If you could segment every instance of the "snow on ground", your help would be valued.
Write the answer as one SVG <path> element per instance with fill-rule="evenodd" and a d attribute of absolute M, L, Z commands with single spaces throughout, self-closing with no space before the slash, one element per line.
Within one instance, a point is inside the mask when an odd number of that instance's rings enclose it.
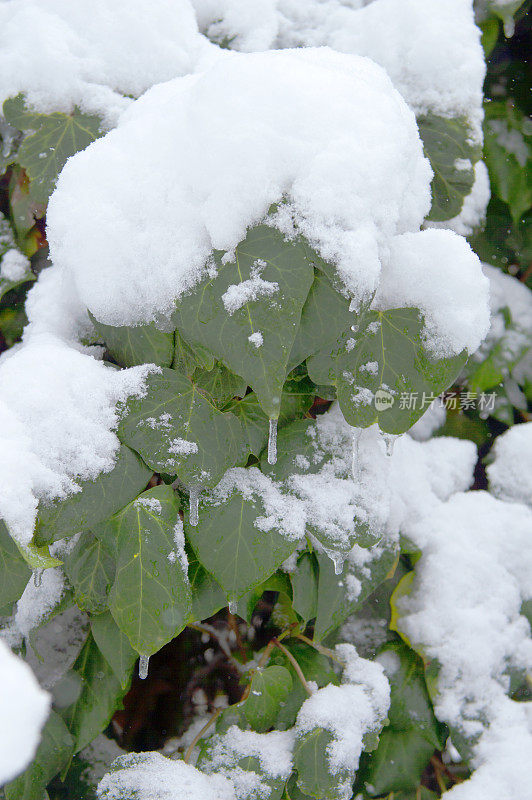
<path fill-rule="evenodd" d="M 5 644 L 0 641 L 0 684 L 2 688 L 0 695 L 0 786 L 10 781 L 23 771 L 33 758 L 39 744 L 41 731 L 47 718 L 50 707 L 50 696 L 40 688 L 29 666 L 11 652 Z"/>

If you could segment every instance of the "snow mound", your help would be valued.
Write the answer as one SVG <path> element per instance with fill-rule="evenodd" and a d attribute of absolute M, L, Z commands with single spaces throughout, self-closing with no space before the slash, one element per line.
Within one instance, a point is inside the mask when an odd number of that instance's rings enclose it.
<path fill-rule="evenodd" d="M 491 493 L 504 500 L 532 505 L 532 421 L 514 426 L 496 439 L 493 450 L 494 460 L 487 468 L 487 472 Z"/>
<path fill-rule="evenodd" d="M 2 722 L 0 729 L 0 785 L 9 782 L 24 770 L 32 760 L 39 744 L 41 731 L 47 718 L 50 707 L 50 696 L 40 688 L 29 666 L 13 654 L 4 643 L 0 640 L 0 684 L 2 688 L 0 695 L 0 718 Z"/>
<path fill-rule="evenodd" d="M 43 112 L 59 111 L 70 112 L 76 105 L 86 112 L 100 114 L 110 126 L 115 124 L 118 117 L 131 102 L 154 84 L 194 71 L 214 48 L 199 34 L 193 11 L 188 0 L 151 0 L 148 15 L 143 0 L 90 0 L 10 0 L 0 3 L 0 105 L 8 98 L 24 92 L 32 109 Z"/>

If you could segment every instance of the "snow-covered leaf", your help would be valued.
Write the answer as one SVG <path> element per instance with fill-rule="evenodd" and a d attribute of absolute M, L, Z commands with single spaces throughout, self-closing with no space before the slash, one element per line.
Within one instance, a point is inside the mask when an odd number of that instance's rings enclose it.
<path fill-rule="evenodd" d="M 294 766 L 297 771 L 297 786 L 306 794 L 318 800 L 345 800 L 345 784 L 349 779 L 349 770 L 332 771 L 330 767 L 328 749 L 335 738 L 332 733 L 320 727 L 316 727 L 315 729 L 305 734 L 296 744 L 294 752 Z"/>

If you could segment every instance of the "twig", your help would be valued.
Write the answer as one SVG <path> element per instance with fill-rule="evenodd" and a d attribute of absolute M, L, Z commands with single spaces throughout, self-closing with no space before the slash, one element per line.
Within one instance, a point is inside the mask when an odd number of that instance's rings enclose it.
<path fill-rule="evenodd" d="M 187 749 L 187 750 L 183 759 L 185 763 L 188 763 L 191 756 L 196 745 L 203 736 L 204 734 L 215 721 L 224 709 L 220 708 L 214 712 L 206 723 L 196 735 Z"/>
<path fill-rule="evenodd" d="M 344 664 L 333 651 L 315 642 L 303 634 L 298 632 L 293 635 L 297 638 L 311 646 L 316 650 L 322 654 L 328 657 L 338 663 L 344 666 Z"/>
<path fill-rule="evenodd" d="M 289 660 L 297 674 L 305 690 L 310 697 L 313 693 L 308 684 L 299 664 L 295 658 L 290 652 L 277 638 L 273 640 L 275 646 L 279 648 Z"/>

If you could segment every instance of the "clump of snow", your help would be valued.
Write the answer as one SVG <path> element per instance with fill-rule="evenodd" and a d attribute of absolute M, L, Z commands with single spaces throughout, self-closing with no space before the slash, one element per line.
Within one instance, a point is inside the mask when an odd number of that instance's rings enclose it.
<path fill-rule="evenodd" d="M 278 282 L 266 281 L 260 277 L 261 272 L 266 264 L 265 262 L 257 263 L 261 260 L 257 260 L 252 267 L 249 279 L 237 284 L 231 284 L 222 296 L 222 301 L 227 312 L 231 315 L 247 303 L 254 301 L 262 297 L 269 297 L 279 292 L 279 287 Z"/>
<path fill-rule="evenodd" d="M 209 773 L 214 773 L 225 777 L 234 785 L 236 800 L 259 800 L 271 791 L 264 778 L 270 778 L 287 780 L 292 771 L 292 754 L 294 735 L 292 730 L 271 732 L 262 734 L 247 730 L 242 730 L 234 724 L 222 735 L 215 735 L 210 741 L 207 756 L 200 763 L 202 769 Z M 261 773 L 239 766 L 240 760 L 254 757 L 259 762 Z"/>
<path fill-rule="evenodd" d="M 30 263 L 28 258 L 17 249 L 11 248 L 4 253 L 0 260 L 0 279 L 4 279 L 10 281 L 21 281 L 30 270 Z"/>
<path fill-rule="evenodd" d="M 0 641 L 0 684 L 2 688 L 0 698 L 0 785 L 9 782 L 26 768 L 33 758 L 39 744 L 41 731 L 47 718 L 50 707 L 50 696 L 40 688 L 29 666 L 13 654 L 5 644 Z"/>
<path fill-rule="evenodd" d="M 390 248 L 390 258 L 383 271 L 381 283 L 372 306 L 377 309 L 406 306 L 416 306 L 423 312 L 425 320 L 424 337 L 427 348 L 436 357 L 459 354 L 464 349 L 470 354 L 477 350 L 489 328 L 489 281 L 482 277 L 479 259 L 464 239 L 450 231 L 430 229 L 416 233 L 406 233 L 393 239 Z"/>
<path fill-rule="evenodd" d="M 492 452 L 494 460 L 487 468 L 490 491 L 498 497 L 504 500 L 532 505 L 532 421 L 514 426 L 496 439 Z"/>
<path fill-rule="evenodd" d="M 398 601 L 400 630 L 431 659 L 440 665 L 435 704 L 436 715 L 468 740 L 473 749 L 473 765 L 476 769 L 470 782 L 451 791 L 446 797 L 472 798 L 529 797 L 529 777 L 522 758 L 532 747 L 531 703 L 519 703 L 509 698 L 510 674 L 525 673 L 532 662 L 532 641 L 528 622 L 520 613 L 523 601 L 532 597 L 532 553 L 529 545 L 532 526 L 532 512 L 522 504 L 501 502 L 484 492 L 456 493 L 449 501 L 433 507 L 430 513 L 406 526 L 406 535 L 424 551 L 416 566 L 415 577 L 411 593 Z"/>
<path fill-rule="evenodd" d="M 68 161 L 49 204 L 48 230 L 52 259 L 61 270 L 64 282 L 73 284 L 80 299 L 100 321 L 111 324 L 136 324 L 170 315 L 176 299 L 212 271 L 212 248 L 231 253 L 250 227 L 266 219 L 271 204 L 280 203 L 277 213 L 268 220 L 288 235 L 300 232 L 336 267 L 347 291 L 358 301 L 368 298 L 378 285 L 381 263 L 393 235 L 418 230 L 430 206 L 430 167 L 424 156 L 414 117 L 382 69 L 369 60 L 321 48 L 253 54 L 228 53 L 200 75 L 180 78 L 152 88 L 123 115 L 117 128 Z M 87 214 L 91 220 L 91 238 L 86 237 Z"/>
<path fill-rule="evenodd" d="M 184 529 L 182 520 L 178 518 L 173 530 L 174 536 L 175 550 L 170 553 L 169 558 L 171 560 L 178 560 L 185 575 L 188 575 L 188 558 L 185 549 L 185 540 Z"/>
<path fill-rule="evenodd" d="M 263 335 L 259 330 L 248 336 L 248 341 L 256 348 L 262 347 L 263 342 Z"/>
<path fill-rule="evenodd" d="M 119 442 L 113 431 L 119 420 L 117 405 L 132 394 L 142 394 L 148 366 L 119 371 L 110 368 L 88 355 L 73 349 L 55 336 L 42 334 L 30 337 L 28 342 L 10 351 L 0 359 L 0 483 L 2 487 L 0 498 L 0 517 L 4 520 L 13 536 L 23 545 L 31 541 L 38 502 L 64 497 L 79 490 L 79 480 L 93 479 L 113 468 Z"/>
<path fill-rule="evenodd" d="M 144 509 L 150 513 L 161 516 L 162 511 L 162 507 L 161 503 L 157 498 L 151 497 L 138 497 L 134 502 L 134 507 Z"/>
<path fill-rule="evenodd" d="M 171 760 L 156 752 L 138 754 L 129 754 L 119 758 L 114 762 L 112 771 L 103 777 L 97 788 L 97 796 L 103 800 L 117 800 L 129 796 L 134 796 L 141 800 L 181 800 L 205 800 L 211 798 L 218 800 L 237 800 L 233 785 L 224 775 L 207 775 L 194 767 L 181 761 Z"/>
<path fill-rule="evenodd" d="M 433 401 L 420 419 L 409 429 L 408 434 L 417 441 L 425 441 L 429 440 L 435 431 L 442 427 L 446 419 L 446 408 L 440 397 Z"/>
<path fill-rule="evenodd" d="M 178 437 L 170 441 L 168 448 L 169 452 L 175 455 L 188 455 L 198 452 L 198 446 L 196 442 L 190 441 L 180 437 Z"/>
<path fill-rule="evenodd" d="M 44 4 L 36 0 L 11 0 L 0 4 L 0 107 L 6 98 L 24 93 L 31 108 L 42 112 L 61 111 L 70 112 L 76 105 L 86 112 L 100 114 L 110 126 L 131 103 L 131 97 L 138 97 L 154 84 L 195 71 L 214 49 L 199 33 L 193 11 L 188 0 L 152 0 L 148 14 L 142 0 L 114 0 L 111 6 L 104 0 L 49 0 Z"/>
<path fill-rule="evenodd" d="M 364 746 L 364 736 L 369 733 L 378 732 L 384 723 L 390 700 L 390 689 L 382 665 L 376 662 L 360 658 L 351 644 L 337 645 L 336 650 L 340 659 L 346 663 L 340 686 L 329 684 L 316 692 L 304 702 L 297 716 L 295 728 L 296 736 L 300 737 L 316 728 L 323 728 L 333 734 L 333 740 L 328 747 L 327 754 L 332 774 L 347 770 L 352 778 L 354 773 L 358 767 L 359 759 Z"/>
<path fill-rule="evenodd" d="M 485 70 L 479 31 L 475 25 L 471 0 L 372 0 L 349 0 L 307 0 L 303 3 L 299 0 L 193 0 L 201 30 L 215 41 L 229 43 L 230 47 L 243 51 L 260 50 L 276 47 L 329 46 L 341 52 L 367 56 L 385 68 L 394 84 L 417 114 L 432 112 L 446 117 L 461 116 L 469 119 L 479 139 L 482 116 L 482 88 Z"/>

